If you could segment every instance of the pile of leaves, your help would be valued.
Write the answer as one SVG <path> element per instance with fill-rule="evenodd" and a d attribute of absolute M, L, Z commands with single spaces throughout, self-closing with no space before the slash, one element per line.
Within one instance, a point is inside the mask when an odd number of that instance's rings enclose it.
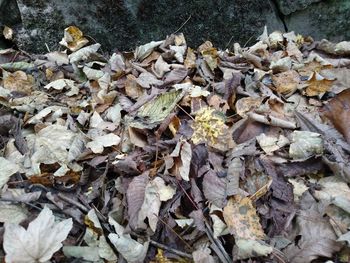
<path fill-rule="evenodd" d="M 330 259 L 339 262 L 348 262 L 350 258 L 350 154 L 350 42 L 333 43 L 326 40 L 318 42 L 294 33 L 264 32 L 253 47 L 242 47 L 236 43 L 231 50 L 217 50 L 208 40 L 195 50 L 188 47 L 183 34 L 174 34 L 161 41 L 154 41 L 136 48 L 135 52 L 116 52 L 109 56 L 102 54 L 99 43 L 91 43 L 77 27 L 66 28 L 62 42 L 63 50 L 36 56 L 12 49 L 0 50 L 0 188 L 0 221 L 2 225 L 3 254 L 6 262 L 186 262 L 307 262 Z"/>

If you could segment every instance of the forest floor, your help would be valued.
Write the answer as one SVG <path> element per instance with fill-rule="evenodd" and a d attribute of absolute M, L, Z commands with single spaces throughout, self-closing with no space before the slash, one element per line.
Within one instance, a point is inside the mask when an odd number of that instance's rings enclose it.
<path fill-rule="evenodd" d="M 77 27 L 68 27 L 60 44 L 63 50 L 36 55 L 13 49 L 0 50 L 0 220 L 4 262 L 197 262 L 283 262 L 302 263 L 314 261 L 346 262 L 350 260 L 350 50 L 350 42 L 332 43 L 326 40 L 318 41 L 294 33 L 264 32 L 253 46 L 245 48 L 236 43 L 233 50 L 218 50 L 208 40 L 196 49 L 188 47 L 183 34 L 175 34 L 161 41 L 154 41 L 136 48 L 135 52 L 116 52 L 110 56 L 102 54 L 98 43 L 90 43 Z M 3 36 L 11 38 L 11 30 L 7 28 Z"/>

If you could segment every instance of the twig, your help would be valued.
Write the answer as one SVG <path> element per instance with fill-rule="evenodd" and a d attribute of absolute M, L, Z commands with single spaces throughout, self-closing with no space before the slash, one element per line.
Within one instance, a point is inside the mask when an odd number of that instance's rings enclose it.
<path fill-rule="evenodd" d="M 191 18 L 192 16 L 192 14 L 190 14 L 190 15 L 187 19 L 177 30 L 172 33 L 173 34 L 175 34 L 183 28 Z"/>
<path fill-rule="evenodd" d="M 192 255 L 175 249 L 165 245 L 152 240 L 150 240 L 150 244 L 154 245 L 154 246 L 173 253 L 179 256 L 188 258 L 193 259 Z"/>
<path fill-rule="evenodd" d="M 205 220 L 205 224 L 206 228 L 205 231 L 210 241 L 217 247 L 218 251 L 216 251 L 217 256 L 218 255 L 222 262 L 227 263 L 231 263 L 232 261 L 232 260 L 229 256 L 219 240 L 214 238 L 212 231 L 207 220 Z"/>
<path fill-rule="evenodd" d="M 85 206 L 78 202 L 62 194 L 63 193 L 58 193 L 57 196 L 64 201 L 65 201 L 77 207 L 81 210 L 85 212 L 88 212 L 89 211 Z"/>
<path fill-rule="evenodd" d="M 188 244 L 178 233 L 174 230 L 161 218 L 155 214 L 153 215 L 157 216 L 160 221 L 172 232 L 185 244 L 188 248 L 192 249 L 191 245 Z"/>
<path fill-rule="evenodd" d="M 28 202 L 23 201 L 19 200 L 15 200 L 3 198 L 1 198 L 0 201 L 6 202 L 17 203 L 22 203 L 27 205 L 40 211 L 43 209 L 39 207 Z"/>
<path fill-rule="evenodd" d="M 48 46 L 46 42 L 45 44 L 46 48 L 50 54 L 50 52 L 51 52 L 49 47 Z"/>

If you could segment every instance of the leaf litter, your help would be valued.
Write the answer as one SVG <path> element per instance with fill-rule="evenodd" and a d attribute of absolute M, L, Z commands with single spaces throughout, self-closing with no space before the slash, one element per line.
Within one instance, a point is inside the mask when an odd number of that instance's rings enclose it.
<path fill-rule="evenodd" d="M 350 258 L 350 176 L 349 65 L 350 42 L 333 43 L 326 40 L 318 41 L 294 33 L 264 32 L 252 47 L 242 47 L 236 42 L 231 50 L 219 50 L 208 40 L 196 49 L 188 47 L 183 34 L 172 34 L 164 40 L 154 41 L 137 47 L 134 52 L 116 52 L 109 56 L 102 53 L 100 44 L 91 42 L 76 26 L 66 28 L 61 43 L 63 50 L 41 55 L 33 55 L 12 49 L 0 50 L 0 196 L 1 241 L 6 262 L 170 262 L 306 262 L 328 259 L 332 262 L 348 262 Z M 5 37 L 11 37 L 8 28 Z"/>

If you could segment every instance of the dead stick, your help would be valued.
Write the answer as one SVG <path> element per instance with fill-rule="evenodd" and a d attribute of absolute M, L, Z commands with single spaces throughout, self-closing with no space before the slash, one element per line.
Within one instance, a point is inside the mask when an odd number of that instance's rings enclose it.
<path fill-rule="evenodd" d="M 152 240 L 150 240 L 150 243 L 156 247 L 160 248 L 164 250 L 166 250 L 175 254 L 179 256 L 180 256 L 192 259 L 193 258 L 191 254 L 186 253 L 175 249 L 165 245 Z"/>
<path fill-rule="evenodd" d="M 60 193 L 58 193 L 57 196 L 64 201 L 65 201 L 77 207 L 81 210 L 85 212 L 88 212 L 89 211 L 85 206 L 78 202 Z"/>

